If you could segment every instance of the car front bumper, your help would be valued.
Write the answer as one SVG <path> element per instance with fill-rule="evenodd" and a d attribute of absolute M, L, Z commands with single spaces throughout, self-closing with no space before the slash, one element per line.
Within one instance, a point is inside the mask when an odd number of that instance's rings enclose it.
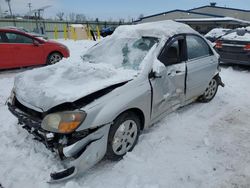
<path fill-rule="evenodd" d="M 35 139 L 43 143 L 46 147 L 52 151 L 57 153 L 61 160 L 64 169 L 58 172 L 54 172 L 50 174 L 50 178 L 49 182 L 55 182 L 65 180 L 75 176 L 84 172 L 93 166 L 101 160 L 105 155 L 107 148 L 108 136 L 111 123 L 101 126 L 92 131 L 90 131 L 82 138 L 76 141 L 71 144 L 64 145 L 60 144 L 61 140 L 56 139 L 56 134 L 52 133 L 46 131 L 41 128 L 41 120 L 35 119 L 21 111 L 10 103 L 8 103 L 8 107 L 12 114 L 18 118 L 18 123 L 30 133 L 34 135 Z"/>

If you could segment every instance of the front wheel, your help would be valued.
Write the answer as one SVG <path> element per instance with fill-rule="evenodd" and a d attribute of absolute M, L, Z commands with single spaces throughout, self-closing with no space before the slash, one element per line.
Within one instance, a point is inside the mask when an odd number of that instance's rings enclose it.
<path fill-rule="evenodd" d="M 217 79 L 215 78 L 213 78 L 209 83 L 209 84 L 204 93 L 199 99 L 200 102 L 210 102 L 215 96 L 217 92 L 219 84 Z"/>
<path fill-rule="evenodd" d="M 51 54 L 50 54 L 47 59 L 47 64 L 50 65 L 54 64 L 58 62 L 62 59 L 62 55 L 60 53 L 56 52 L 55 52 Z"/>
<path fill-rule="evenodd" d="M 130 112 L 125 112 L 116 119 L 110 129 L 108 139 L 108 143 L 106 155 L 106 158 L 112 160 L 118 160 L 122 158 L 127 152 L 132 151 L 138 140 L 139 135 L 140 131 L 140 124 L 141 124 L 140 120 L 134 113 Z"/>

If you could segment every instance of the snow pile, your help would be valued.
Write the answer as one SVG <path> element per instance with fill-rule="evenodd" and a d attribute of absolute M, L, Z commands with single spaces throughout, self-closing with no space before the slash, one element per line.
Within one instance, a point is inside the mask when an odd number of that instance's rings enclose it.
<path fill-rule="evenodd" d="M 230 29 L 220 28 L 217 28 L 213 29 L 206 34 L 205 36 L 206 38 L 209 37 L 213 38 L 217 38 L 224 35 L 225 34 L 229 31 L 230 31 Z"/>
<path fill-rule="evenodd" d="M 0 149 L 0 183 L 5 188 L 18 188 L 22 187 L 29 188 L 79 188 L 83 187 L 90 188 L 163 188 L 167 187 L 182 188 L 208 188 L 215 187 L 217 188 L 250 187 L 250 160 L 249 162 L 250 144 L 250 117 L 249 113 L 250 105 L 249 95 L 250 91 L 250 87 L 249 83 L 250 77 L 249 71 L 235 71 L 230 68 L 222 69 L 221 76 L 227 87 L 220 88 L 215 98 L 208 104 L 195 103 L 185 107 L 171 114 L 151 128 L 142 132 L 138 143 L 133 151 L 126 156 L 121 161 L 115 162 L 103 161 L 87 172 L 80 177 L 63 183 L 51 185 L 46 183 L 50 172 L 63 168 L 59 163 L 57 158 L 40 143 L 32 139 L 31 135 L 17 125 L 17 120 L 8 110 L 4 104 L 13 86 L 14 76 L 18 73 L 0 73 L 0 136 L 1 140 Z M 65 43 L 69 47 L 71 51 L 83 51 L 79 46 L 83 46 L 88 42 L 82 41 L 75 43 L 67 40 Z M 70 59 L 76 59 L 81 58 L 72 56 Z"/>

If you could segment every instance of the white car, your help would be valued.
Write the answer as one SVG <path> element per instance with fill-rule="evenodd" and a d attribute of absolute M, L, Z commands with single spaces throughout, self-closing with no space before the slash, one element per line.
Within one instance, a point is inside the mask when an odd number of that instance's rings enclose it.
<path fill-rule="evenodd" d="M 141 131 L 147 128 L 171 112 L 181 107 L 197 100 L 205 102 L 211 101 L 216 94 L 219 85 L 223 85 L 219 76 L 218 55 L 202 36 L 185 24 L 178 23 L 171 21 L 158 22 L 118 27 L 114 33 L 87 51 L 82 58 L 84 62 L 72 63 L 62 63 L 26 72 L 16 77 L 14 87 L 8 103 L 9 109 L 18 119 L 20 124 L 53 151 L 57 152 L 65 168 L 62 172 L 51 173 L 51 181 L 57 181 L 67 179 L 84 172 L 105 157 L 114 160 L 120 159 L 135 146 Z"/>
<path fill-rule="evenodd" d="M 206 34 L 205 37 L 207 39 L 213 43 L 214 42 L 218 39 L 224 35 L 225 35 L 231 31 L 231 29 L 221 28 L 215 28 L 213 29 Z"/>

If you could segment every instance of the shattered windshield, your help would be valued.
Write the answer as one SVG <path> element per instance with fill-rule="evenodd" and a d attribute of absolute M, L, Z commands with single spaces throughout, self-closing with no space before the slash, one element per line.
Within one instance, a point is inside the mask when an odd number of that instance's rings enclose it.
<path fill-rule="evenodd" d="M 116 68 L 123 68 L 127 69 L 138 70 L 140 69 L 140 65 L 143 60 L 149 51 L 154 45 L 160 41 L 157 38 L 153 37 L 142 37 L 140 38 L 120 38 L 116 39 L 110 38 L 98 44 L 90 49 L 86 54 L 82 56 L 83 61 L 86 61 L 92 63 L 101 63 L 110 64 L 114 66 Z"/>

